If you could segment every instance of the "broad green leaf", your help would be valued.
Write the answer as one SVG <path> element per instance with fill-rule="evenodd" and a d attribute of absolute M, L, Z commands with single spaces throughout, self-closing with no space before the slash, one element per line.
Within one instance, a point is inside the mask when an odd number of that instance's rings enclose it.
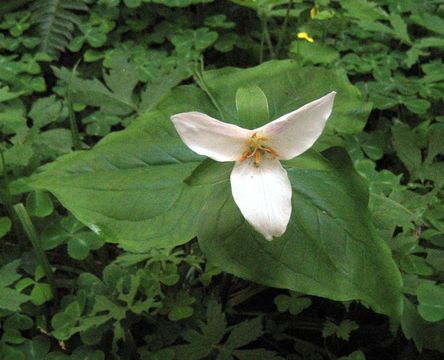
<path fill-rule="evenodd" d="M 55 162 L 41 168 L 41 173 L 31 178 L 31 185 L 35 188 L 52 192 L 64 206 L 81 221 L 95 231 L 106 235 L 110 240 L 119 242 L 121 246 L 134 251 L 143 251 L 154 246 L 173 246 L 187 242 L 197 234 L 197 218 L 213 185 L 219 187 L 218 173 L 204 172 L 206 179 L 196 180 L 203 158 L 195 154 L 184 145 L 170 121 L 170 115 L 186 111 L 201 111 L 214 117 L 239 124 L 235 103 L 235 96 L 239 87 L 248 85 L 259 86 L 268 98 L 271 118 L 278 117 L 334 90 L 339 91 L 328 133 L 355 132 L 361 130 L 365 122 L 368 110 L 362 102 L 360 93 L 348 81 L 342 72 L 314 68 L 300 69 L 294 61 L 273 61 L 251 69 L 240 69 L 228 68 L 204 73 L 204 80 L 222 110 L 223 114 L 218 114 L 207 95 L 195 86 L 182 86 L 176 89 L 157 106 L 158 111 L 149 112 L 140 117 L 125 130 L 108 135 L 90 151 L 77 152 L 61 157 Z M 232 164 L 226 164 L 222 167 L 224 175 L 231 171 Z M 303 157 L 310 163 L 323 163 L 310 157 Z M 263 119 L 257 119 L 256 127 L 262 126 Z M 307 82 L 303 79 L 308 76 L 316 80 Z"/>
<path fill-rule="evenodd" d="M 419 302 L 418 309 L 419 314 L 426 320 L 431 322 L 443 320 L 444 318 L 444 287 L 428 283 L 424 283 L 419 286 L 417 290 L 418 302 Z"/>
<path fill-rule="evenodd" d="M 159 112 L 151 112 L 141 118 L 125 131 L 112 134 L 104 139 L 91 151 L 77 152 L 61 158 L 56 162 L 47 166 L 45 171 L 32 182 L 34 187 L 48 189 L 80 220 L 96 232 L 103 233 L 110 238 L 118 240 L 122 246 L 140 251 L 158 245 L 165 246 L 176 245 L 190 240 L 197 232 L 195 219 L 207 195 L 204 187 L 190 187 L 183 182 L 203 158 L 189 151 L 177 135 L 168 116 Z M 207 101 L 198 90 L 187 90 L 185 95 L 188 106 L 194 102 L 197 109 L 199 100 Z M 174 104 L 168 114 L 180 112 L 183 107 Z"/>
<path fill-rule="evenodd" d="M 263 123 L 269 122 L 268 101 L 262 90 L 257 86 L 240 87 L 236 93 L 236 106 L 240 124 L 246 128 L 253 128 L 258 122 Z"/>
<path fill-rule="evenodd" d="M 367 193 L 361 180 L 351 167 L 348 160 L 335 152 L 331 152 L 330 164 L 326 170 L 308 169 L 286 166 L 293 189 L 293 212 L 285 235 L 268 243 L 245 222 L 231 196 L 228 179 L 223 186 L 218 186 L 206 203 L 201 215 L 198 236 L 200 246 L 209 260 L 225 271 L 246 279 L 269 286 L 277 287 L 342 301 L 357 299 L 373 307 L 375 311 L 389 315 L 399 316 L 401 311 L 401 278 L 387 246 L 374 232 L 367 206 L 368 200 Z"/>
<path fill-rule="evenodd" d="M 222 111 L 222 117 L 215 116 L 223 121 L 236 123 L 238 118 L 234 100 L 238 88 L 256 85 L 263 91 L 267 98 L 269 107 L 270 121 L 277 118 L 333 91 L 337 92 L 332 115 L 329 119 L 323 135 L 316 145 L 320 148 L 333 133 L 354 134 L 360 132 L 364 127 L 370 108 L 369 104 L 364 104 L 360 92 L 350 84 L 344 72 L 339 70 L 331 70 L 315 67 L 300 67 L 293 59 L 284 61 L 269 61 L 259 66 L 248 69 L 227 68 L 206 72 L 204 78 L 207 85 Z M 258 119 L 253 128 L 261 127 L 264 123 Z"/>

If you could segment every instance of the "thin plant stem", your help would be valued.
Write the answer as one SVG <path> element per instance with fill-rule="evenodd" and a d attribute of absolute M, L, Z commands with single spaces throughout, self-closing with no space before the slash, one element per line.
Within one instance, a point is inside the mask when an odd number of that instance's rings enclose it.
<path fill-rule="evenodd" d="M 221 120 L 224 120 L 224 116 L 221 108 L 216 100 L 210 91 L 204 79 L 203 74 L 204 70 L 203 61 L 202 58 L 200 62 L 201 64 L 201 69 L 197 71 L 195 67 L 193 67 L 193 77 L 196 83 L 206 94 L 209 98 L 212 103 L 216 108 L 220 114 Z"/>
<path fill-rule="evenodd" d="M 129 324 L 125 324 L 124 328 L 126 343 L 128 345 L 128 349 L 130 354 L 130 358 L 134 358 L 136 356 L 137 352 L 137 346 L 130 328 L 129 329 Z"/>
<path fill-rule="evenodd" d="M 265 41 L 267 45 L 269 52 L 270 57 L 273 59 L 275 58 L 275 55 L 272 43 L 271 38 L 268 27 L 268 18 L 264 16 L 262 17 L 261 18 L 261 25 L 263 34 L 265 38 Z"/>
<path fill-rule="evenodd" d="M 77 63 L 72 70 L 70 80 L 67 87 L 66 97 L 69 115 L 70 128 L 72 141 L 74 150 L 81 150 L 81 144 L 78 127 L 76 118 L 73 106 L 71 86 L 74 76 L 78 63 Z"/>
<path fill-rule="evenodd" d="M 36 231 L 30 218 L 25 208 L 22 203 L 14 205 L 14 209 L 17 216 L 26 234 L 34 249 L 37 259 L 39 263 L 42 267 L 44 271 L 47 280 L 51 288 L 55 301 L 58 302 L 58 297 L 56 284 L 54 274 L 48 259 L 44 250 L 37 235 Z"/>
<path fill-rule="evenodd" d="M 6 168 L 6 163 L 3 151 L 4 150 L 0 149 L 0 154 L 4 183 L 3 197 L 6 207 L 7 212 L 11 220 L 14 233 L 15 233 L 17 238 L 19 248 L 22 252 L 25 247 L 25 243 L 22 232 L 20 230 L 17 220 L 18 220 L 12 204 L 12 198 L 9 187 L 9 179 Z"/>
<path fill-rule="evenodd" d="M 291 9 L 293 6 L 293 0 L 290 0 L 288 4 L 288 5 L 286 13 L 282 27 L 279 35 L 278 42 L 276 48 L 276 54 L 279 55 L 279 53 L 283 44 L 284 39 L 287 32 L 289 18 L 290 16 Z"/>
<path fill-rule="evenodd" d="M 261 19 L 261 38 L 260 42 L 259 57 L 259 63 L 262 64 L 264 59 L 264 52 L 265 34 L 264 29 L 262 25 L 263 23 Z"/>

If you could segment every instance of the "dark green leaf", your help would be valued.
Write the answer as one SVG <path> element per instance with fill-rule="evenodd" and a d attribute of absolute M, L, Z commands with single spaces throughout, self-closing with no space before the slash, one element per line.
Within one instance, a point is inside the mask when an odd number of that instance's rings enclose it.
<path fill-rule="evenodd" d="M 327 170 L 302 169 L 289 165 L 287 170 L 293 187 L 293 213 L 285 235 L 268 243 L 244 221 L 231 196 L 228 180 L 225 187 L 219 185 L 207 202 L 202 213 L 198 236 L 200 246 L 209 259 L 225 271 L 255 282 L 337 300 L 346 300 L 359 299 L 372 306 L 375 311 L 398 317 L 401 311 L 401 285 L 399 273 L 386 245 L 374 232 L 367 206 L 367 195 L 362 182 L 353 171 L 348 161 L 337 154 L 331 153 L 331 159 L 335 165 L 327 166 Z"/>

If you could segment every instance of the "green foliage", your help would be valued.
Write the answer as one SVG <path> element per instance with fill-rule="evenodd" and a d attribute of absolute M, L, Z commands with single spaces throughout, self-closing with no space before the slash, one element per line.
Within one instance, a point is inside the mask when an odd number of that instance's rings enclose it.
<path fill-rule="evenodd" d="M 183 357 L 191 360 L 203 359 L 216 352 L 219 359 L 240 359 L 238 360 L 259 358 L 264 359 L 282 359 L 273 352 L 264 349 L 244 350 L 239 349 L 258 339 L 263 333 L 261 317 L 244 321 L 227 329 L 225 316 L 221 311 L 221 306 L 211 299 L 207 308 L 207 320 L 199 326 L 199 331 L 192 329 L 182 334 L 184 339 L 188 344 L 175 347 L 176 353 Z M 221 341 L 228 335 L 226 341 Z"/>
<path fill-rule="evenodd" d="M 443 277 L 444 271 L 443 140 L 444 48 L 444 8 L 442 1 L 346 0 L 293 1 L 125 0 L 5 0 L 0 3 L 0 359 L 163 359 L 370 359 L 387 355 L 399 359 L 439 358 L 444 351 Z M 228 182 L 232 164 L 216 164 L 187 150 L 170 122 L 170 115 L 186 111 L 200 111 L 227 122 L 254 128 L 333 90 L 338 93 L 331 119 L 315 149 L 284 165 L 292 180 L 294 204 L 288 234 L 267 244 L 243 220 L 231 198 Z M 42 254 L 35 253 L 13 209 L 19 203 L 26 204 L 29 224 L 50 265 L 42 268 Z M 47 273 L 54 273 L 56 292 L 52 291 Z M 352 162 L 342 153 L 333 146 L 345 148 Z M 391 319 L 373 313 L 390 314 Z M 392 332 L 400 320 L 399 332 Z"/>
<path fill-rule="evenodd" d="M 32 181 L 34 187 L 49 190 L 84 223 L 97 231 L 113 236 L 126 248 L 139 251 L 155 245 L 168 246 L 184 243 L 197 234 L 197 222 L 192 220 L 196 218 L 211 188 L 212 180 L 205 186 L 198 187 L 188 186 L 184 183 L 202 159 L 190 151 L 174 132 L 169 116 L 187 110 L 199 110 L 213 114 L 215 110 L 203 92 L 195 87 L 187 86 L 178 88 L 157 107 L 161 112 L 147 113 L 126 130 L 103 140 L 93 151 L 73 154 L 54 163 L 44 172 Z M 295 98 L 291 106 L 285 93 L 277 92 L 274 87 L 276 83 L 268 84 L 260 74 L 265 73 L 287 79 L 289 72 L 298 68 L 291 62 L 265 64 L 247 71 L 236 70 L 211 72 L 206 75 L 205 82 L 213 89 L 215 98 L 221 104 L 224 117 L 235 118 L 235 105 L 229 99 L 235 96 L 237 83 L 242 79 L 246 82 L 261 85 L 275 107 L 271 117 L 278 117 L 289 109 L 326 93 L 334 84 L 343 91 L 343 98 L 337 101 L 338 116 L 333 121 L 329 132 L 352 131 L 346 124 L 356 121 L 356 112 L 360 112 L 362 120 L 365 115 L 359 95 L 341 74 L 334 72 L 320 72 L 327 80 L 328 88 L 308 84 L 303 98 Z M 288 91 L 296 92 L 295 83 L 299 78 L 287 82 Z M 223 167 L 218 171 L 223 175 L 228 174 L 230 168 Z M 108 110 L 112 112 L 111 102 L 105 102 Z M 125 207 L 123 203 L 131 204 L 131 212 Z M 114 191 L 103 191 L 103 186 Z M 150 238 L 149 243 L 143 242 L 146 238 Z M 172 179 L 165 183 L 165 178 Z M 356 130 L 361 126 L 355 124 Z M 303 75 L 301 70 L 297 76 Z M 273 68 L 273 74 L 268 70 Z M 286 86 L 281 82 L 279 86 Z"/>
<path fill-rule="evenodd" d="M 359 327 L 357 323 L 353 321 L 347 319 L 342 321 L 339 325 L 331 322 L 326 322 L 323 329 L 322 334 L 324 338 L 329 337 L 334 335 L 335 336 L 346 341 L 348 341 L 350 337 L 351 332 L 358 329 Z"/>
<path fill-rule="evenodd" d="M 282 294 L 278 295 L 274 300 L 275 303 L 279 312 L 284 312 L 288 311 L 292 315 L 297 315 L 305 309 L 311 306 L 312 302 L 310 298 L 301 296 L 302 295 L 292 292 L 291 291 L 290 295 L 286 295 Z"/>
<path fill-rule="evenodd" d="M 29 296 L 21 293 L 20 289 L 11 288 L 10 286 L 17 282 L 22 276 L 16 272 L 19 264 L 19 260 L 15 260 L 4 266 L 0 270 L 0 290 L 1 294 L 0 301 L 0 309 L 9 311 L 14 312 L 19 310 L 21 305 L 29 300 Z"/>
<path fill-rule="evenodd" d="M 439 321 L 444 319 L 444 290 L 441 286 L 434 285 L 427 283 L 423 283 L 418 287 L 417 292 L 418 300 L 419 304 L 418 309 L 419 313 L 425 320 L 430 321 Z"/>
<path fill-rule="evenodd" d="M 75 11 L 86 11 L 89 9 L 82 0 L 45 0 L 43 1 L 34 1 L 31 8 L 33 23 L 37 25 L 40 33 L 40 47 L 42 51 L 54 57 L 60 52 L 64 51 L 71 37 L 76 25 L 79 25 L 80 19 Z"/>
<path fill-rule="evenodd" d="M 271 242 L 260 241 L 260 236 L 253 231 L 239 214 L 228 189 L 221 186 L 213 192 L 203 211 L 202 220 L 198 235 L 200 246 L 209 259 L 224 270 L 244 278 L 270 286 L 286 288 L 292 290 L 339 300 L 361 299 L 377 311 L 395 316 L 401 312 L 400 297 L 400 278 L 384 243 L 376 236 L 372 237 L 373 231 L 366 208 L 366 193 L 362 191 L 362 184 L 345 159 L 333 153 L 330 162 L 313 161 L 315 169 L 298 165 L 298 159 L 288 162 L 287 168 L 293 189 L 293 202 L 294 210 L 286 233 L 281 238 Z M 353 197 L 346 190 L 350 188 L 354 189 Z M 344 173 L 347 181 L 340 180 Z M 341 203 L 336 202 L 340 193 Z M 346 253 L 339 248 L 348 248 Z M 267 269 L 276 269 L 272 273 Z M 211 229 L 218 229 L 217 234 Z M 342 219 L 338 223 L 335 218 Z M 332 236 L 338 236 L 332 241 Z"/>

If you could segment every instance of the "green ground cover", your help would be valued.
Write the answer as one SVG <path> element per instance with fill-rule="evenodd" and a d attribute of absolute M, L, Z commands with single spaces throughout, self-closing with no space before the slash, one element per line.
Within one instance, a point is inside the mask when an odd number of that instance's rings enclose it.
<path fill-rule="evenodd" d="M 3 0 L 0 4 L 0 324 L 0 360 L 45 359 L 259 360 L 276 359 L 438 359 L 444 356 L 444 78 L 444 0 L 380 0 Z M 180 112 L 200 111 L 221 120 L 249 128 L 256 128 L 332 91 L 337 91 L 333 112 L 320 139 L 305 154 L 283 163 L 292 185 L 293 211 L 286 234 L 269 242 L 247 224 L 232 199 L 229 178 L 233 164 L 216 162 L 191 152 L 178 135 L 169 117 Z"/>

